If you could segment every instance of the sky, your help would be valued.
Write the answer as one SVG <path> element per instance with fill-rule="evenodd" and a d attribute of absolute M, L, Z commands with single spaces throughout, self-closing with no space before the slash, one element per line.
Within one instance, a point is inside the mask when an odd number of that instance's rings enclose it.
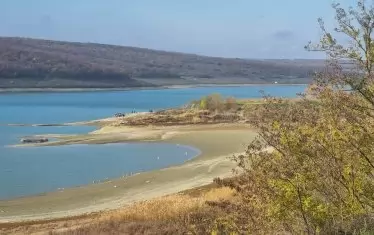
<path fill-rule="evenodd" d="M 121 45 L 190 53 L 212 56 L 240 58 L 277 59 L 321 58 L 321 54 L 304 51 L 304 46 L 310 41 L 318 41 L 321 34 L 317 21 L 318 16 L 325 20 L 327 26 L 333 29 L 334 23 L 334 12 L 330 5 L 334 2 L 330 0 L 63 0 L 59 1 L 51 0 L 0 0 L 0 36 L 14 36 L 69 41 L 89 42 Z M 355 6 L 356 0 L 340 0 L 343 6 Z"/>

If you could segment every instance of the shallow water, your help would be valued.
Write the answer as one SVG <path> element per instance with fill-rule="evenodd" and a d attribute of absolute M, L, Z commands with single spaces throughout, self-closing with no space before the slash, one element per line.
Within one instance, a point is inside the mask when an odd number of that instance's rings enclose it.
<path fill-rule="evenodd" d="M 89 184 L 96 182 L 149 170 L 165 168 L 171 165 L 179 164 L 198 155 L 199 151 L 190 147 L 181 145 L 165 144 L 142 143 L 140 144 L 124 144 L 86 145 L 75 145 L 55 147 L 48 147 L 34 148 L 30 147 L 7 150 L 11 154 L 1 155 L 0 178 L 0 199 L 16 197 L 45 192 L 58 190 L 58 188 L 63 188 Z M 17 151 L 13 155 L 11 151 Z"/>
<path fill-rule="evenodd" d="M 225 96 L 233 96 L 239 98 L 258 98 L 262 96 L 259 90 L 264 90 L 267 94 L 284 97 L 294 97 L 305 89 L 305 85 L 293 86 L 270 86 L 214 87 L 148 90 L 72 92 L 18 93 L 6 93 L 0 94 L 0 199 L 31 195 L 84 184 L 137 172 L 163 168 L 171 165 L 180 164 L 198 154 L 197 150 L 175 145 L 147 143 L 141 144 L 84 145 L 52 147 L 18 148 L 8 148 L 4 146 L 18 143 L 21 137 L 36 134 L 72 134 L 85 133 L 94 129 L 91 127 L 74 127 L 70 126 L 52 127 L 26 127 L 4 126 L 11 123 L 42 124 L 63 123 L 96 119 L 111 116 L 117 112 L 146 111 L 150 109 L 161 109 L 182 106 L 190 101 L 212 93 L 219 93 Z"/>

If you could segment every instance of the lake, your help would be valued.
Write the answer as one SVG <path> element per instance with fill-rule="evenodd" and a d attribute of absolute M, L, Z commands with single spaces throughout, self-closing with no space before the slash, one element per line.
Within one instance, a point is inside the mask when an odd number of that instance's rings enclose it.
<path fill-rule="evenodd" d="M 306 87 L 305 85 L 280 86 L 272 85 L 256 86 L 206 87 L 150 90 L 105 91 L 60 92 L 0 93 L 0 200 L 31 195 L 58 190 L 62 188 L 79 186 L 122 176 L 133 173 L 163 168 L 185 162 L 199 154 L 199 150 L 185 146 L 159 143 L 90 145 L 79 145 L 52 147 L 35 147 L 11 148 L 5 146 L 19 143 L 19 139 L 23 136 L 38 134 L 77 134 L 92 131 L 93 127 L 80 126 L 46 127 L 34 127 L 6 126 L 6 124 L 48 124 L 92 120 L 112 116 L 118 112 L 145 111 L 176 107 L 180 107 L 190 101 L 212 93 L 219 93 L 225 96 L 233 96 L 237 98 L 258 98 L 262 96 L 260 90 L 273 96 L 284 97 L 295 97 L 297 93 L 303 92 Z"/>

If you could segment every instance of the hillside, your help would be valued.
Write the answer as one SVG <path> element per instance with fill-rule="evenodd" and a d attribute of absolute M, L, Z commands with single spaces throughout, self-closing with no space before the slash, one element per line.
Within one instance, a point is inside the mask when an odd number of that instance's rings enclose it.
<path fill-rule="evenodd" d="M 305 83 L 310 81 L 311 74 L 322 65 L 321 61 L 299 60 L 254 60 L 219 58 L 130 47 L 87 43 L 66 42 L 34 39 L 0 37 L 0 88 L 104 88 L 172 85 L 207 84 L 256 83 Z"/>

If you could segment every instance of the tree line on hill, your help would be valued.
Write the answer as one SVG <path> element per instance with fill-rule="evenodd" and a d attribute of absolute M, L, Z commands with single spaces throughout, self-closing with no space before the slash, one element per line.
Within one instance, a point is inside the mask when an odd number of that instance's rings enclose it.
<path fill-rule="evenodd" d="M 254 60 L 219 58 L 138 48 L 88 43 L 63 42 L 57 41 L 22 38 L 14 38 L 0 37 L 0 87 L 33 87 L 104 86 L 115 87 L 138 86 L 153 86 L 163 84 L 171 85 L 176 84 L 223 83 L 272 83 L 276 80 L 280 83 L 308 83 L 313 73 L 321 67 L 323 61 L 293 60 Z"/>

